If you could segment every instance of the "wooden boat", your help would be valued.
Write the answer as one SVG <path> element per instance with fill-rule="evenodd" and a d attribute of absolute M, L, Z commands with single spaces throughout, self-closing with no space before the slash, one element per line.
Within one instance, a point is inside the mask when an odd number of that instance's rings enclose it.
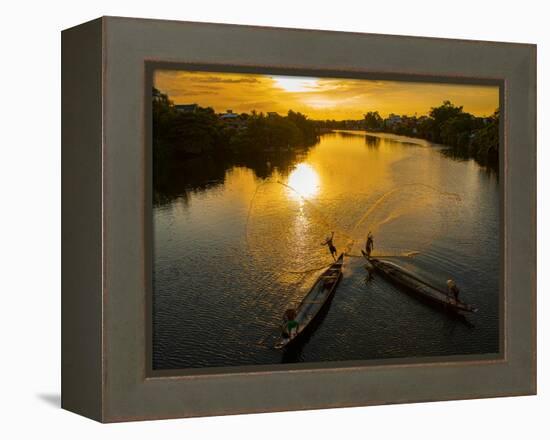
<path fill-rule="evenodd" d="M 296 321 L 298 325 L 295 331 L 291 335 L 284 336 L 282 334 L 274 348 L 281 349 L 295 342 L 302 336 L 315 320 L 334 294 L 336 287 L 342 276 L 342 270 L 344 253 L 343 252 L 334 263 L 319 276 L 315 283 L 307 294 L 296 308 L 294 321 Z M 287 324 L 283 321 L 282 328 Z"/>
<path fill-rule="evenodd" d="M 477 308 L 451 297 L 444 291 L 430 284 L 414 275 L 397 265 L 391 262 L 367 257 L 366 253 L 362 251 L 364 256 L 375 271 L 389 281 L 420 299 L 445 308 L 446 310 L 456 312 L 476 312 Z"/>

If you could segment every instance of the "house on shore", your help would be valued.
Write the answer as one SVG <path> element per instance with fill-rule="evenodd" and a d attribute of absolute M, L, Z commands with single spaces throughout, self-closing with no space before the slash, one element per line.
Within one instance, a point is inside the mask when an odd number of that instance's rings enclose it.
<path fill-rule="evenodd" d="M 224 123 L 226 125 L 229 127 L 236 128 L 243 128 L 244 126 L 244 122 L 242 119 L 239 114 L 233 112 L 232 109 L 228 109 L 225 113 L 220 114 L 219 117 Z"/>
<path fill-rule="evenodd" d="M 196 113 L 198 109 L 198 104 L 177 104 L 173 107 L 175 107 L 176 111 L 183 113 Z"/>
<path fill-rule="evenodd" d="M 384 121 L 384 125 L 387 127 L 392 128 L 402 122 L 402 117 L 398 115 L 391 113 Z"/>

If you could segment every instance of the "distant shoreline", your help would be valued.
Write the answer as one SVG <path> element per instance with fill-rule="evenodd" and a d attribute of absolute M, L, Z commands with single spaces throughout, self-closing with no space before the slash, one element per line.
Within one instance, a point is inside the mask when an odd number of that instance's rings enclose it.
<path fill-rule="evenodd" d="M 259 113 L 254 111 L 238 114 L 229 109 L 224 113 L 217 113 L 211 108 L 202 108 L 198 104 L 174 105 L 165 94 L 153 88 L 153 157 L 156 170 L 171 162 L 201 156 L 248 156 L 304 150 L 316 144 L 320 136 L 338 130 L 363 131 L 367 133 L 381 133 L 418 139 L 448 147 L 456 156 L 473 158 L 481 164 L 495 167 L 498 163 L 499 137 L 499 114 L 498 110 L 490 117 L 476 117 L 447 101 L 430 111 L 429 116 L 413 117 L 390 114 L 385 120 L 376 112 L 367 112 L 362 120 L 312 120 L 302 113 L 289 110 L 285 116 L 275 112 Z"/>

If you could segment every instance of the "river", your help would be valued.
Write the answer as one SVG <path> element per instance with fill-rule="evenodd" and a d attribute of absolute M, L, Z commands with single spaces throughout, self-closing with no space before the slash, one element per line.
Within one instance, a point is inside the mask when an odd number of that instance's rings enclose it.
<path fill-rule="evenodd" d="M 377 133 L 339 131 L 322 135 L 316 145 L 303 151 L 228 161 L 219 159 L 199 158 L 180 164 L 178 168 L 156 178 L 153 214 L 154 259 L 153 270 L 153 369 L 163 369 L 278 364 L 282 363 L 363 360 L 497 353 L 499 349 L 499 276 L 500 260 L 498 175 L 472 160 L 458 160 L 443 154 L 441 148 L 422 140 Z M 282 352 L 273 348 L 282 314 L 289 305 L 298 303 L 332 257 L 321 243 L 332 231 L 338 252 L 346 250 L 343 278 L 331 303 L 309 336 L 294 348 Z M 375 275 L 373 280 L 366 281 L 365 261 L 359 256 L 369 230 L 374 234 L 374 255 L 383 256 L 443 288 L 448 277 L 457 280 L 462 300 L 478 307 L 479 311 L 462 321 L 422 303 Z"/>

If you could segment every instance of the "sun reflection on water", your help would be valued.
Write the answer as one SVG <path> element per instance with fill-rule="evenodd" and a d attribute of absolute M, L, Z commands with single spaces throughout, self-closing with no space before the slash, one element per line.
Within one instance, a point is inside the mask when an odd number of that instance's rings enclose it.
<path fill-rule="evenodd" d="M 306 163 L 299 163 L 296 167 L 289 175 L 287 183 L 289 187 L 287 193 L 291 199 L 299 201 L 303 204 L 303 199 L 309 199 L 314 197 L 318 194 L 320 187 L 320 182 L 319 175 L 312 166 Z"/>

